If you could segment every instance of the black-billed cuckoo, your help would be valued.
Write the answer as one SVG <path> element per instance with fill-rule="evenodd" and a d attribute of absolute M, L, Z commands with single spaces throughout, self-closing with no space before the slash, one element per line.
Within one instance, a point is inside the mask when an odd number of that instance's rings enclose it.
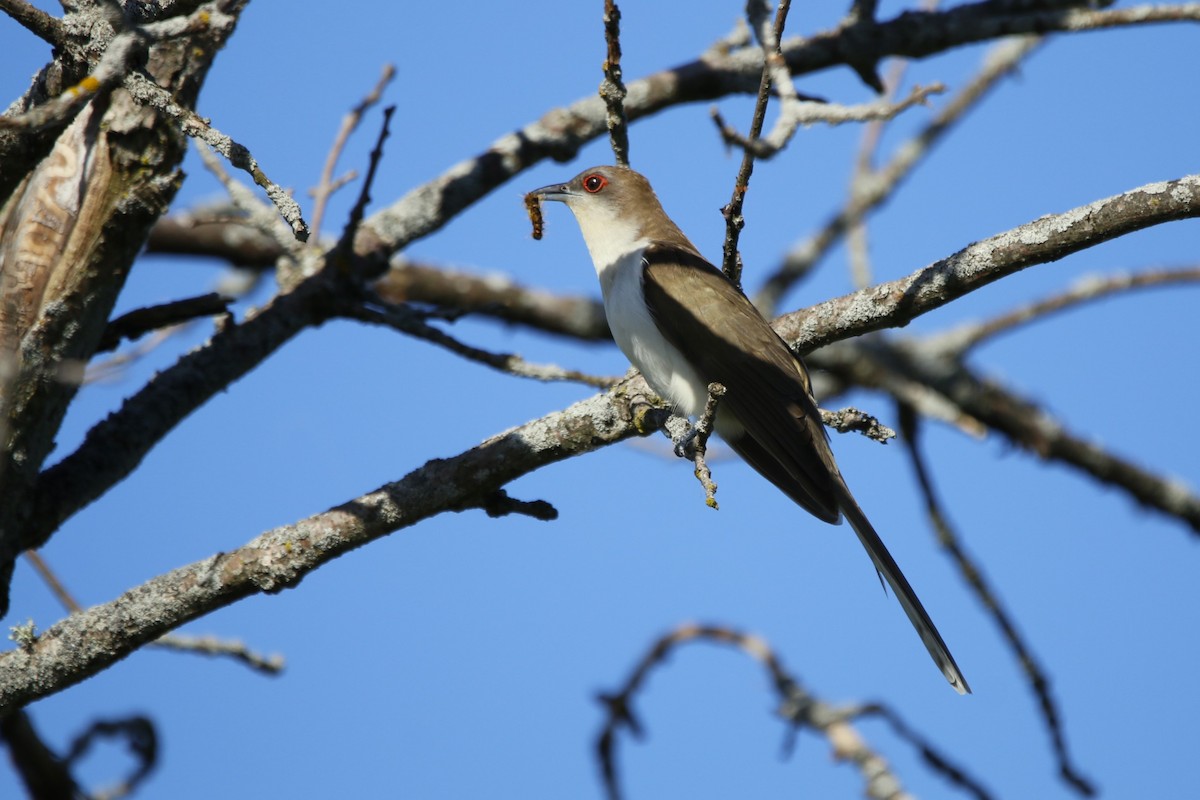
<path fill-rule="evenodd" d="M 740 290 L 699 252 L 664 211 L 648 180 L 629 168 L 604 166 L 587 169 L 566 183 L 541 187 L 529 195 L 566 203 L 577 220 L 600 281 L 607 319 L 616 342 L 654 391 L 687 417 L 702 414 L 708 398 L 708 384 L 718 382 L 727 389 L 716 415 L 716 431 L 751 466 L 819 520 L 837 524 L 845 515 L 879 572 L 893 590 L 938 667 L 960 695 L 971 690 L 918 597 L 849 490 L 834 460 L 805 367 Z"/>

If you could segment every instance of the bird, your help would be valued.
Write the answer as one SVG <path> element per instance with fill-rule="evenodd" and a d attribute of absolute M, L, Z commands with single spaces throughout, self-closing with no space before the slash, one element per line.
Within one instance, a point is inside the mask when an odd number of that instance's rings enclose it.
<path fill-rule="evenodd" d="M 890 586 L 938 668 L 959 694 L 970 693 L 969 685 L 919 598 L 847 486 L 833 456 L 806 367 L 735 284 L 705 258 L 667 214 L 646 177 L 626 166 L 597 166 L 584 170 L 569 181 L 537 188 L 526 196 L 565 203 L 577 221 L 600 283 L 606 317 L 615 342 L 653 390 L 683 416 L 702 415 L 709 396 L 708 385 L 716 381 L 726 388 L 718 404 L 714 428 L 731 449 L 799 506 L 825 523 L 849 522 L 882 579 Z M 539 232 L 540 216 L 535 216 L 535 238 Z"/>

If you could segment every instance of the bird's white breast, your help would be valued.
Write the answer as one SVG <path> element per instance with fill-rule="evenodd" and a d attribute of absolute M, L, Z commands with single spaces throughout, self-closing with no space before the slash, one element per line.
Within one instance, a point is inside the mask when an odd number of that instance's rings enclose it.
<path fill-rule="evenodd" d="M 647 242 L 640 241 L 623 255 L 601 262 L 593 251 L 593 260 L 600 280 L 607 319 L 618 346 L 635 367 L 639 369 L 652 389 L 683 414 L 694 415 L 702 413 L 707 397 L 707 385 L 679 351 L 660 332 L 646 305 L 642 284 L 642 254 Z"/>

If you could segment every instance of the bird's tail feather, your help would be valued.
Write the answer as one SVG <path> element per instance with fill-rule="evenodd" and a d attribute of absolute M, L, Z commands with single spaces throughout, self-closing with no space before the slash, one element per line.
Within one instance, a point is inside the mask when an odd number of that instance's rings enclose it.
<path fill-rule="evenodd" d="M 906 578 L 867 518 L 847 489 L 839 486 L 839 503 L 843 513 L 871 558 L 879 573 L 892 589 L 934 661 L 955 690 L 960 694 L 969 694 L 971 690 L 944 641 Z"/>

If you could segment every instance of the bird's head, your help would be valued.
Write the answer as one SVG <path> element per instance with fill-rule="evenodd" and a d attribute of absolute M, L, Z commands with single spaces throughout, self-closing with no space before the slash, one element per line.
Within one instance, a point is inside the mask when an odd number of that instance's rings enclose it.
<path fill-rule="evenodd" d="M 626 254 L 654 242 L 670 243 L 695 249 L 680 230 L 666 214 L 648 180 L 638 172 L 622 166 L 599 166 L 586 169 L 567 182 L 553 184 L 536 189 L 529 193 L 541 200 L 563 202 L 571 209 L 579 225 L 596 267 L 600 269 Z"/>

